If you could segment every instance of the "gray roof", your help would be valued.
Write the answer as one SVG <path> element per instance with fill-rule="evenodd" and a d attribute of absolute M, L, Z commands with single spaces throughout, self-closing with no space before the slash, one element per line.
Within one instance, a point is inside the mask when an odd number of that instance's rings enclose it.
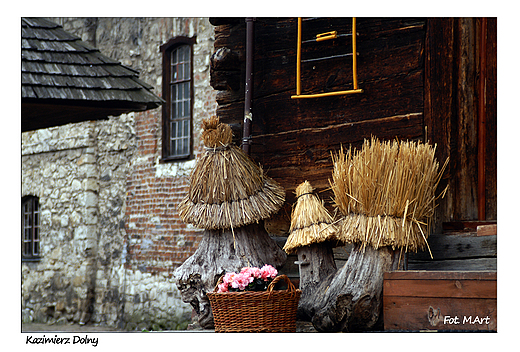
<path fill-rule="evenodd" d="M 163 103 L 162 99 L 151 92 L 153 87 L 138 79 L 138 72 L 104 55 L 97 49 L 82 41 L 77 37 L 63 30 L 61 26 L 43 18 L 22 18 L 22 93 L 22 131 L 59 125 L 87 120 L 103 119 L 110 115 L 114 116 L 132 111 L 142 111 L 158 107 Z"/>

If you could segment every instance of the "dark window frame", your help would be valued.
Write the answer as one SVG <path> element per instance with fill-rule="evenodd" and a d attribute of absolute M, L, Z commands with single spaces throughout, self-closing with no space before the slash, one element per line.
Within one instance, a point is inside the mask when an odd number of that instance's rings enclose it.
<path fill-rule="evenodd" d="M 22 261 L 39 261 L 41 258 L 41 234 L 40 230 L 41 220 L 41 213 L 39 205 L 39 198 L 34 196 L 27 196 L 22 198 L 21 217 L 22 215 L 21 244 L 21 253 Z"/>
<path fill-rule="evenodd" d="M 171 39 L 160 47 L 163 58 L 163 79 L 162 86 L 163 98 L 166 102 L 162 108 L 162 156 L 161 161 L 165 162 L 183 160 L 188 160 L 193 158 L 193 115 L 194 97 L 193 46 L 196 42 L 196 37 L 191 37 L 179 36 Z M 189 131 L 188 154 L 176 155 L 170 150 L 170 133 L 171 135 L 170 122 L 175 119 L 171 117 L 172 113 L 171 88 L 172 84 L 176 84 L 190 81 L 190 90 L 189 95 L 190 99 L 189 108 Z M 175 50 L 184 45 L 188 45 L 190 48 L 189 58 L 190 56 L 190 80 L 171 82 L 171 55 Z"/>

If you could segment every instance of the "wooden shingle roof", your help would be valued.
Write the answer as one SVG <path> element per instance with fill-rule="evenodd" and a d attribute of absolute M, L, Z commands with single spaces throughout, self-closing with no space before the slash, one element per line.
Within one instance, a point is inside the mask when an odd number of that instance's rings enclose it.
<path fill-rule="evenodd" d="M 132 111 L 142 111 L 155 108 L 161 105 L 163 100 L 151 92 L 153 87 L 138 79 L 138 72 L 122 65 L 118 62 L 104 55 L 97 49 L 82 41 L 77 37 L 63 30 L 61 26 L 43 18 L 22 18 L 22 66 L 22 131 L 26 131 L 88 120 L 103 119 L 110 115 L 115 116 Z"/>

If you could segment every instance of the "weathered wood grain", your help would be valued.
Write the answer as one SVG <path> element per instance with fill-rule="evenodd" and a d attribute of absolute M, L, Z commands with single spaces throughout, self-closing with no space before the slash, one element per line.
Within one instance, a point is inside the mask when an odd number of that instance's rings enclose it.
<path fill-rule="evenodd" d="M 431 259 L 429 252 L 427 251 L 410 254 L 410 260 L 432 260 L 462 259 L 466 258 L 493 257 L 497 257 L 497 239 L 496 235 L 484 236 L 477 236 L 476 232 L 471 233 L 455 234 L 434 234 L 428 238 L 428 243 L 432 251 L 433 259 Z"/>
<path fill-rule="evenodd" d="M 464 270 L 478 270 L 480 271 L 497 270 L 497 257 L 489 257 L 487 258 L 466 258 L 462 259 L 440 260 L 435 261 L 427 260 L 414 260 L 410 259 L 408 263 L 408 269 L 413 270 L 434 270 L 441 271 Z"/>
<path fill-rule="evenodd" d="M 497 272 L 457 271 L 444 272 L 440 271 L 395 271 L 384 273 L 383 304 L 384 326 L 385 330 L 473 330 L 496 331 L 497 327 Z"/>
<path fill-rule="evenodd" d="M 438 330 L 489 331 L 497 331 L 497 303 L 496 299 L 457 299 L 435 298 L 411 297 L 384 297 L 383 302 L 384 329 L 388 331 L 397 330 L 401 331 Z"/>
<path fill-rule="evenodd" d="M 362 331 L 374 329 L 380 321 L 382 309 L 382 302 L 383 276 L 384 272 L 398 269 L 399 263 L 399 257 L 398 253 L 386 247 L 376 250 L 368 246 L 363 251 L 358 245 L 351 253 L 347 262 L 335 275 L 320 301 L 321 308 L 317 309 L 312 319 L 313 326 L 319 331 Z"/>
<path fill-rule="evenodd" d="M 310 321 L 319 307 L 320 309 L 320 304 L 321 298 L 332 280 L 337 269 L 335 263 L 331 243 L 318 243 L 298 248 L 297 247 L 298 262 L 300 277 L 299 286 L 302 292 L 298 306 L 298 315 L 300 319 Z"/>

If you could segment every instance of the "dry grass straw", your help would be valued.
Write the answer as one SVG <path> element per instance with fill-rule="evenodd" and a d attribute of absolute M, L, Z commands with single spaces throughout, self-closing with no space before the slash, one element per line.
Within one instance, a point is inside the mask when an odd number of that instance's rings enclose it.
<path fill-rule="evenodd" d="M 434 157 L 435 148 L 430 145 L 409 141 L 380 142 L 375 137 L 370 141 L 366 140 L 361 150 L 353 152 L 351 148 L 344 153 L 343 147 L 333 159 L 334 166 L 331 184 L 335 199 L 335 204 L 345 216 L 340 227 L 339 237 L 346 242 L 368 244 L 377 249 L 384 246 L 390 246 L 394 248 L 403 248 L 408 251 L 424 250 L 428 246 L 427 241 L 434 212 L 436 199 L 435 192 L 447 163 L 439 170 L 439 164 Z"/>
<path fill-rule="evenodd" d="M 203 140 L 206 147 L 190 176 L 190 190 L 179 206 L 179 213 L 183 221 L 205 229 L 224 229 L 242 226 L 268 218 L 273 213 L 279 210 L 285 201 L 285 191 L 278 183 L 265 175 L 261 167 L 255 163 L 239 148 L 231 144 L 232 132 L 228 125 L 220 123 L 217 117 L 203 122 Z"/>
<path fill-rule="evenodd" d="M 297 248 L 308 245 L 328 241 L 338 242 L 336 235 L 338 229 L 333 223 L 333 218 L 317 195 L 313 194 L 314 189 L 308 181 L 306 181 L 297 186 L 296 191 L 297 201 L 292 211 L 291 218 L 290 234 L 283 248 L 288 254 L 294 253 Z"/>

